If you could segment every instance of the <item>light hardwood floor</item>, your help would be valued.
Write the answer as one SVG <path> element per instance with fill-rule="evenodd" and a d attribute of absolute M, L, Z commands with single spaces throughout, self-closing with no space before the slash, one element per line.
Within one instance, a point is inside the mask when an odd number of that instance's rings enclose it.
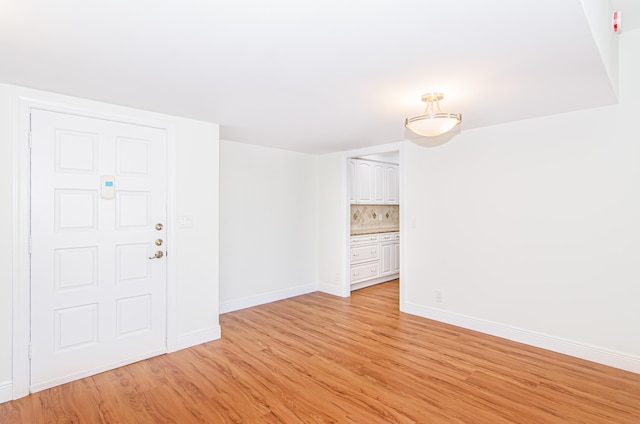
<path fill-rule="evenodd" d="M 157 357 L 38 393 L 0 405 L 0 423 L 128 423 L 435 423 L 577 423 L 640 424 L 640 375 L 622 371 L 398 312 L 398 280 L 354 292 L 349 300 L 316 293 L 230 313 L 220 316 L 223 339 L 174 353 Z"/>

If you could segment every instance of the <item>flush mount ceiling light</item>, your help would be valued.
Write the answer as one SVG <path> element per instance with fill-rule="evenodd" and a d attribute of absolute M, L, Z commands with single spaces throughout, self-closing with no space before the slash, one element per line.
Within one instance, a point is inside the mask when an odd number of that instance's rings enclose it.
<path fill-rule="evenodd" d="M 422 115 L 410 118 L 406 118 L 405 122 L 405 126 L 417 134 L 424 136 L 435 136 L 443 134 L 449 131 L 461 122 L 463 116 L 459 113 L 448 113 L 442 112 L 439 102 L 445 96 L 441 93 L 429 93 L 423 95 L 421 100 L 427 103 L 426 109 Z"/>

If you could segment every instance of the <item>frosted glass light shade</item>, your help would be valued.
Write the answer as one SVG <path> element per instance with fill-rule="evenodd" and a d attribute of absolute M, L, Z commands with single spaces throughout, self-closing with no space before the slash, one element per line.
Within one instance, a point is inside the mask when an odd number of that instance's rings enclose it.
<path fill-rule="evenodd" d="M 406 121 L 405 126 L 418 135 L 427 136 L 437 136 L 448 132 L 461 122 L 461 115 L 459 114 L 439 113 L 434 115 L 422 115 L 412 118 L 407 118 Z"/>
<path fill-rule="evenodd" d="M 421 100 L 428 104 L 427 105 L 423 114 L 412 118 L 406 118 L 405 122 L 405 126 L 416 134 L 424 136 L 437 136 L 445 133 L 449 131 L 461 122 L 462 118 L 461 114 L 457 113 L 448 113 L 442 112 L 439 102 L 444 96 L 442 93 L 429 93 L 423 95 Z"/>

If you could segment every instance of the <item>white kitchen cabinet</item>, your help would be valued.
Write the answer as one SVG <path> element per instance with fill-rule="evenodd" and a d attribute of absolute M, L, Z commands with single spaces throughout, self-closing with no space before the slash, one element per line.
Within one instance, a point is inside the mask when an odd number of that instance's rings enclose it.
<path fill-rule="evenodd" d="M 379 276 L 379 261 L 372 262 L 358 265 L 351 266 L 351 283 L 355 283 L 363 281 L 370 280 Z"/>
<path fill-rule="evenodd" d="M 380 255 L 380 237 L 376 234 L 369 234 L 367 235 L 351 237 L 350 252 L 350 280 L 352 284 L 357 282 L 364 281 L 379 277 Z"/>
<path fill-rule="evenodd" d="M 393 242 L 387 242 L 381 244 L 380 249 L 381 253 L 380 268 L 380 275 L 383 276 L 394 274 L 394 261 L 395 251 Z"/>
<path fill-rule="evenodd" d="M 400 250 L 399 233 L 395 233 L 393 247 L 393 274 L 399 274 L 400 268 Z"/>
<path fill-rule="evenodd" d="M 349 190 L 350 204 L 354 204 L 358 202 L 356 202 L 357 185 L 356 170 L 356 161 L 351 158 L 348 162 L 348 170 L 349 186 Z"/>
<path fill-rule="evenodd" d="M 399 233 L 395 232 L 391 233 L 371 234 L 351 237 L 350 253 L 351 289 L 353 290 L 365 287 L 398 278 L 399 272 Z"/>
<path fill-rule="evenodd" d="M 350 242 L 351 246 L 355 246 L 359 245 L 368 244 L 378 243 L 380 240 L 380 235 L 378 234 L 366 234 L 362 235 L 356 236 L 351 236 Z"/>
<path fill-rule="evenodd" d="M 374 194 L 372 172 L 373 174 L 373 163 L 369 161 L 355 160 L 356 191 L 355 202 L 361 204 L 369 204 L 373 203 L 373 198 Z"/>
<path fill-rule="evenodd" d="M 398 165 L 359 159 L 349 159 L 349 170 L 350 204 L 398 204 L 399 197 L 397 192 L 399 192 Z"/>
<path fill-rule="evenodd" d="M 399 204 L 399 166 L 392 164 L 385 164 L 384 167 L 385 178 L 384 179 L 384 204 Z"/>
<path fill-rule="evenodd" d="M 381 241 L 380 244 L 380 275 L 383 276 L 398 274 L 399 272 L 399 233 L 385 233 L 380 236 Z"/>
<path fill-rule="evenodd" d="M 385 174 L 385 165 L 381 163 L 372 162 L 371 172 L 372 204 L 384 204 L 385 202 L 386 187 Z"/>
<path fill-rule="evenodd" d="M 361 245 L 351 246 L 350 253 L 351 251 L 351 264 L 367 261 L 376 260 L 379 258 L 380 248 L 379 242 L 374 244 L 366 245 Z"/>

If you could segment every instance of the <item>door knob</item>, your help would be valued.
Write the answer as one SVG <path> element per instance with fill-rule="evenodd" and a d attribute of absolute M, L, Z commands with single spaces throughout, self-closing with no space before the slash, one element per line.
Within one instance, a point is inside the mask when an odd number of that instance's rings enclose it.
<path fill-rule="evenodd" d="M 164 255 L 165 254 L 161 251 L 156 251 L 154 255 L 154 256 L 148 258 L 151 259 L 162 258 Z"/>
<path fill-rule="evenodd" d="M 163 240 L 162 239 L 158 239 L 155 241 L 155 245 L 157 246 L 161 246 L 163 244 Z"/>
<path fill-rule="evenodd" d="M 155 229 L 159 231 L 163 229 L 163 225 L 162 223 L 158 223 L 155 225 Z"/>

